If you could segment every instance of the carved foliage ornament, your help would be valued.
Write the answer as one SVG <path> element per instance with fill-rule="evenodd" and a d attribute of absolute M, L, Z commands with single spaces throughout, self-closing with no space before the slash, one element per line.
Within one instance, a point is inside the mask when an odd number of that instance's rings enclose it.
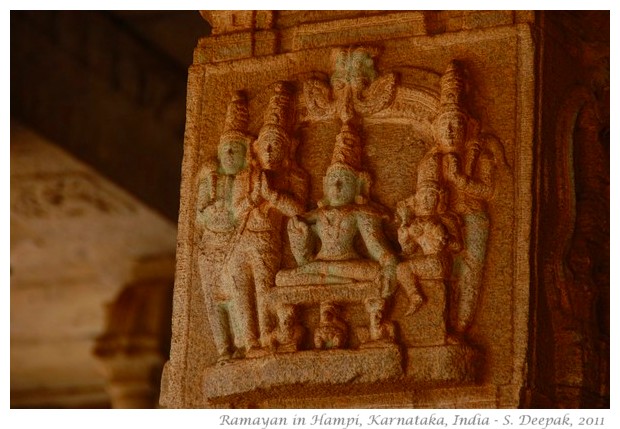
<path fill-rule="evenodd" d="M 314 120 L 322 120 L 331 119 L 335 116 L 340 119 L 342 123 L 350 122 L 356 115 L 367 116 L 378 112 L 389 106 L 394 99 L 396 92 L 396 76 L 390 73 L 377 77 L 374 65 L 374 58 L 378 53 L 369 49 L 357 47 L 358 48 L 338 49 L 334 50 L 333 56 L 334 68 L 330 81 L 330 85 L 318 79 L 311 79 L 303 83 L 303 91 L 310 118 Z"/>

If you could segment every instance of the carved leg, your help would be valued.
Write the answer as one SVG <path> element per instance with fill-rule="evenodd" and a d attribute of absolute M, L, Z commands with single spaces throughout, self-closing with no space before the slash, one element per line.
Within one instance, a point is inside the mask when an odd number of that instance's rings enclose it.
<path fill-rule="evenodd" d="M 236 330 L 234 334 L 236 343 L 239 348 L 244 348 L 246 351 L 253 347 L 259 347 L 257 331 L 256 310 L 256 302 L 254 288 L 254 284 L 249 267 L 245 264 L 239 263 L 234 271 L 228 274 L 226 281 L 232 282 L 232 288 L 235 292 L 235 297 L 231 306 L 231 310 L 230 314 L 233 327 Z M 233 258 L 232 262 L 235 262 Z"/>
<path fill-rule="evenodd" d="M 259 233 L 254 236 L 254 250 L 247 255 L 251 259 L 253 278 L 254 278 L 256 294 L 257 328 L 260 335 L 260 345 L 263 347 L 268 347 L 270 342 L 271 333 L 275 327 L 273 322 L 274 316 L 270 310 L 266 302 L 267 293 L 271 288 L 275 286 L 275 276 L 280 264 L 280 251 L 281 243 L 275 236 L 270 233 Z"/>
<path fill-rule="evenodd" d="M 214 267 L 221 267 L 222 258 L 207 258 L 205 254 L 201 254 L 198 259 L 201 282 L 207 313 L 209 324 L 218 355 L 218 362 L 225 362 L 231 358 L 233 350 L 233 333 L 230 322 L 228 312 L 229 310 L 227 301 L 221 301 L 217 302 L 215 298 L 217 285 L 220 279 L 219 275 L 214 273 Z"/>
<path fill-rule="evenodd" d="M 453 327 L 456 333 L 461 334 L 468 330 L 475 316 L 480 289 L 479 282 L 481 279 L 481 271 L 475 264 L 475 262 L 467 258 L 462 258 L 459 266 L 461 270 L 461 274 L 453 284 L 454 288 L 453 298 L 455 305 L 455 314 L 453 317 Z"/>
<path fill-rule="evenodd" d="M 477 310 L 479 297 L 482 285 L 482 280 L 489 226 L 488 217 L 483 213 L 475 213 L 462 216 L 465 224 L 464 235 L 465 250 L 455 258 L 453 269 L 453 275 L 455 279 L 453 283 L 452 300 L 453 305 L 452 326 L 456 333 L 461 334 L 468 330 L 475 316 Z"/>
<path fill-rule="evenodd" d="M 225 362 L 231 359 L 232 355 L 232 331 L 229 321 L 227 303 L 214 303 L 210 306 L 211 310 L 208 312 L 208 316 L 211 330 L 218 354 L 218 362 Z"/>
<path fill-rule="evenodd" d="M 386 303 L 384 299 L 369 299 L 364 303 L 369 316 L 369 336 L 371 342 L 380 341 L 383 343 L 389 343 L 393 342 L 395 335 L 394 328 L 391 322 L 385 322 L 385 311 Z"/>
<path fill-rule="evenodd" d="M 257 318 L 260 343 L 262 347 L 268 347 L 270 342 L 271 333 L 274 327 L 272 321 L 273 315 L 266 301 L 268 290 L 274 286 L 276 268 L 273 259 L 273 255 L 257 255 L 257 259 L 254 268 L 254 277 L 256 285 Z"/>
<path fill-rule="evenodd" d="M 404 314 L 408 316 L 417 312 L 424 302 L 423 296 L 419 287 L 419 278 L 414 273 L 412 261 L 404 261 L 406 262 L 399 263 L 397 267 L 397 278 L 399 283 L 403 288 L 407 296 L 410 305 L 408 311 Z"/>

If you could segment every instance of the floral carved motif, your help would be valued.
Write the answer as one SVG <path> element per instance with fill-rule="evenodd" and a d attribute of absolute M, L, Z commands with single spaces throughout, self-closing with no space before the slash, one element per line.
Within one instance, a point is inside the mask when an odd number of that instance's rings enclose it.
<path fill-rule="evenodd" d="M 333 54 L 334 64 L 334 71 L 330 80 L 330 84 L 317 79 L 307 80 L 303 85 L 303 93 L 309 115 L 312 120 L 330 119 L 336 116 L 344 123 L 350 122 L 356 115 L 367 116 L 378 112 L 386 108 L 393 102 L 396 92 L 396 76 L 390 73 L 377 77 L 374 65 L 373 53 L 376 57 L 376 52 L 363 48 L 336 49 Z"/>

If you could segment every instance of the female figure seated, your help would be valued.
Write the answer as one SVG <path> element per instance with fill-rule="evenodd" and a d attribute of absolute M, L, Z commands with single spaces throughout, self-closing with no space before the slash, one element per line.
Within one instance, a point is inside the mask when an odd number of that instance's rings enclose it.
<path fill-rule="evenodd" d="M 397 206 L 397 213 L 401 223 L 398 232 L 398 238 L 406 260 L 398 265 L 397 272 L 398 283 L 404 288 L 410 302 L 410 306 L 407 314 L 413 314 L 423 304 L 424 299 L 419 289 L 419 283 L 421 279 L 430 280 L 445 280 L 450 275 L 451 263 L 449 252 L 457 252 L 461 250 L 462 244 L 456 216 L 446 210 L 444 200 L 444 193 L 433 180 L 420 183 L 415 195 L 408 199 L 400 202 Z"/>

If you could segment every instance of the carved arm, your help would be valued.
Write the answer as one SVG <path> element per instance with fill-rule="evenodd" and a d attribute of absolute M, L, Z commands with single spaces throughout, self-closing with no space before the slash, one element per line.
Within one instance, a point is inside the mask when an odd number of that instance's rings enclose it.
<path fill-rule="evenodd" d="M 269 183 L 269 179 L 264 172 L 261 175 L 261 195 L 276 209 L 288 217 L 291 217 L 302 214 L 305 210 L 304 198 L 305 186 L 297 175 L 292 175 L 291 180 L 291 192 L 276 189 Z"/>
<path fill-rule="evenodd" d="M 460 191 L 469 195 L 474 198 L 487 201 L 492 198 L 494 191 L 494 187 L 492 175 L 493 165 L 493 161 L 482 153 L 475 161 L 470 159 L 467 163 L 469 168 L 472 172 L 471 176 L 460 172 L 458 157 L 454 153 L 445 154 L 446 164 L 446 171 L 445 178 L 450 182 Z"/>
<path fill-rule="evenodd" d="M 381 265 L 382 269 L 378 279 L 377 280 L 381 287 L 381 296 L 386 298 L 392 295 L 397 288 L 396 277 L 396 270 L 398 262 L 398 258 L 390 249 L 383 233 L 381 217 L 377 214 L 365 213 L 363 212 L 358 214 L 357 220 L 360 233 L 369 253 L 371 257 Z"/>
<path fill-rule="evenodd" d="M 445 213 L 440 216 L 442 222 L 445 226 L 447 230 L 449 236 L 447 246 L 448 250 L 452 252 L 457 253 L 463 249 L 463 245 L 460 227 L 458 219 L 453 213 Z"/>
<path fill-rule="evenodd" d="M 200 171 L 198 178 L 197 210 L 200 211 L 204 210 L 206 206 L 213 202 L 217 197 L 217 170 L 218 166 L 216 160 L 210 159 L 205 164 Z"/>
<path fill-rule="evenodd" d="M 314 251 L 316 239 L 305 219 L 299 216 L 295 216 L 290 219 L 287 226 L 291 251 L 298 265 L 301 266 L 306 264 L 315 259 Z"/>

